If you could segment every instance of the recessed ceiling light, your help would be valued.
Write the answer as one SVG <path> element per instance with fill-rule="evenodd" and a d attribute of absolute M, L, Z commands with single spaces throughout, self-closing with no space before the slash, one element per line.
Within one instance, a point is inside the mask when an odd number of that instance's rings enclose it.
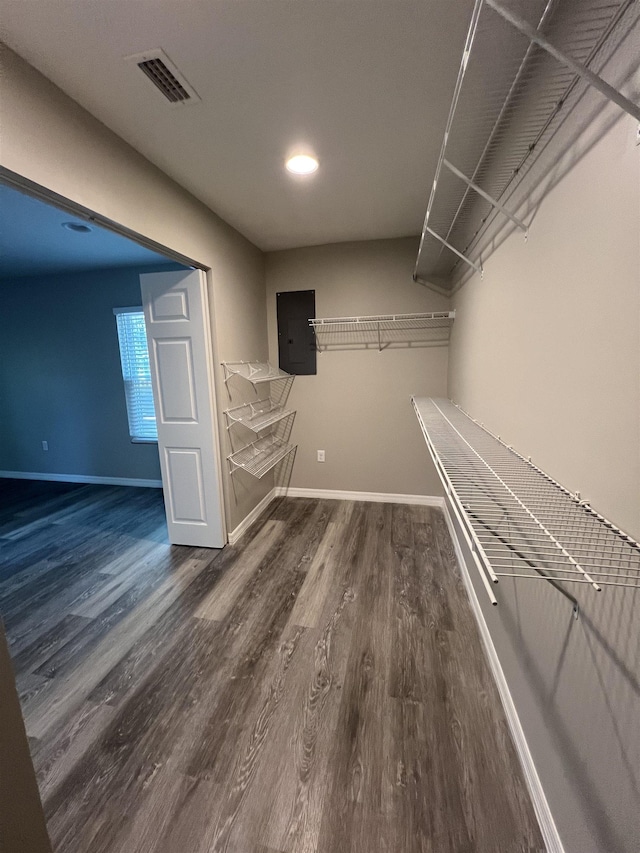
<path fill-rule="evenodd" d="M 318 161 L 314 157 L 304 154 L 301 154 L 290 157 L 286 162 L 286 169 L 293 174 L 300 175 L 308 175 L 314 173 L 318 168 Z"/>
<path fill-rule="evenodd" d="M 92 231 L 92 228 L 85 224 L 71 221 L 62 223 L 62 227 L 73 232 L 78 233 L 88 233 Z"/>

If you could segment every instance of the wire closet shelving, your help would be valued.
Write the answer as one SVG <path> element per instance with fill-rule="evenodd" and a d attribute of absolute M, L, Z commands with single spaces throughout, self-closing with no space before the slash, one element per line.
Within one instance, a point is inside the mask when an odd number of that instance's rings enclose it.
<path fill-rule="evenodd" d="M 229 455 L 228 459 L 231 465 L 231 473 L 239 469 L 244 470 L 256 478 L 260 479 L 279 462 L 295 449 L 295 445 L 290 445 L 272 435 L 267 435 Z"/>
<path fill-rule="evenodd" d="M 277 403 L 270 398 L 265 398 L 225 410 L 228 422 L 227 430 L 235 423 L 241 424 L 257 434 L 294 414 L 294 410 L 288 409 L 283 405 Z"/>
<path fill-rule="evenodd" d="M 564 583 L 584 585 L 596 593 L 607 587 L 623 587 L 640 590 L 640 544 L 598 513 L 577 494 L 573 494 L 471 418 L 449 400 L 413 397 L 412 401 L 432 458 L 458 520 L 471 547 L 475 563 L 492 604 L 497 604 L 493 586 L 504 577 L 548 582 L 564 591 Z"/>
<path fill-rule="evenodd" d="M 442 292 L 451 293 L 468 267 L 482 274 L 482 250 L 493 222 L 509 222 L 528 236 L 527 192 L 517 190 L 587 86 L 593 88 L 640 121 L 640 107 L 596 73 L 616 50 L 638 18 L 638 0 L 475 0 L 428 202 L 413 279 Z"/>
<path fill-rule="evenodd" d="M 224 413 L 227 420 L 227 431 L 236 425 L 244 426 L 256 435 L 256 440 L 239 448 L 227 456 L 231 475 L 241 469 L 259 479 L 295 450 L 297 445 L 289 444 L 288 440 L 296 410 L 286 408 L 286 402 L 294 376 L 266 362 L 243 362 L 223 362 L 226 382 L 234 376 L 238 376 L 250 382 L 257 394 L 256 388 L 269 383 L 282 385 L 278 398 L 274 400 L 274 394 L 227 409 Z M 284 425 L 284 429 L 278 429 Z"/>
<path fill-rule="evenodd" d="M 254 385 L 281 379 L 286 380 L 290 379 L 291 375 L 266 362 L 256 362 L 243 361 L 239 362 L 222 362 L 225 373 L 224 380 L 226 384 L 232 376 L 239 376 L 246 379 Z"/>
<path fill-rule="evenodd" d="M 441 311 L 404 314 L 393 314 L 350 317 L 310 318 L 308 323 L 314 332 L 318 350 L 349 339 L 364 343 L 370 341 L 376 343 L 379 351 L 389 346 L 398 335 L 407 332 L 413 341 L 428 338 L 435 341 L 448 342 L 451 326 L 455 317 L 455 311 Z"/>

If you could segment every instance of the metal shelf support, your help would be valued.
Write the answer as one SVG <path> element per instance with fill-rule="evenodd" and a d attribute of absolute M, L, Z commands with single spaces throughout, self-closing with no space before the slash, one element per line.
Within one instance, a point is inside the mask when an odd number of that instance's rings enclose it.
<path fill-rule="evenodd" d="M 482 266 L 477 264 L 471 260 L 428 226 L 425 226 L 425 232 L 429 234 L 445 246 L 482 276 L 483 274 L 483 270 Z"/>
<path fill-rule="evenodd" d="M 527 22 L 494 0 L 486 0 L 487 5 L 522 34 L 546 51 L 558 61 L 588 83 L 602 94 L 640 122 L 640 107 L 632 102 L 616 89 L 585 66 L 565 54 L 549 42 L 547 38 Z"/>
<path fill-rule="evenodd" d="M 521 220 L 514 215 L 499 202 L 482 189 L 446 159 L 442 162 L 451 172 L 462 180 L 469 187 L 485 199 L 495 208 L 500 211 L 503 215 L 511 220 L 519 228 L 525 233 L 525 240 L 528 234 L 528 226 Z"/>

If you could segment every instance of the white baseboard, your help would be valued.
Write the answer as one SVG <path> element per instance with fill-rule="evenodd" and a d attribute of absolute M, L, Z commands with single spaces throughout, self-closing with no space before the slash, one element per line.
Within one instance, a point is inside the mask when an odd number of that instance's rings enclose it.
<path fill-rule="evenodd" d="M 0 471 L 0 478 L 21 479 L 49 481 L 71 483 L 105 485 L 112 485 L 157 488 L 162 488 L 162 480 L 128 478 L 93 476 L 89 475 L 73 474 L 40 473 L 34 472 Z"/>
<path fill-rule="evenodd" d="M 379 493 L 293 488 L 278 486 L 272 489 L 228 536 L 229 543 L 234 544 L 246 531 L 275 498 L 284 496 L 357 501 L 395 503 L 421 505 L 444 508 L 444 498 L 436 496 L 408 495 Z"/>
<path fill-rule="evenodd" d="M 229 544 L 235 544 L 246 531 L 257 519 L 268 506 L 278 495 L 277 488 L 274 487 L 251 511 L 235 529 L 229 532 L 228 537 Z"/>
<path fill-rule="evenodd" d="M 331 490 L 283 487 L 276 487 L 277 496 L 299 497 L 342 500 L 420 505 L 443 508 L 444 504 L 444 498 L 437 496 L 411 495 L 352 491 Z"/>
<path fill-rule="evenodd" d="M 498 690 L 514 744 L 517 752 L 545 844 L 546 853 L 565 853 L 565 851 L 538 774 L 507 681 L 469 573 L 468 567 L 460 543 L 455 526 L 446 503 L 443 501 L 445 517 L 468 596 L 480 633 L 492 674 Z"/>

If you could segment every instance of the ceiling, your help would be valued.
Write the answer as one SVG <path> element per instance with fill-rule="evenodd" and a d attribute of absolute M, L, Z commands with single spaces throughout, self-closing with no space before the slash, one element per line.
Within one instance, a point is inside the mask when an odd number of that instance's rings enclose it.
<path fill-rule="evenodd" d="M 6 186 L 0 185 L 0 279 L 11 279 L 24 276 L 49 275 L 107 268 L 136 266 L 141 267 L 168 263 L 166 258 L 142 247 L 134 242 L 91 223 L 89 233 L 77 233 L 62 227 L 63 222 L 86 223 L 66 212 Z"/>
<path fill-rule="evenodd" d="M 245 0 L 52 0 L 43 2 L 0 0 L 3 40 L 62 89 L 261 248 L 271 250 L 331 242 L 415 235 L 420 232 L 472 7 L 472 0 Z M 172 108 L 127 57 L 159 46 L 199 94 L 201 102 Z M 294 179 L 282 168 L 286 155 L 299 147 L 317 154 L 321 167 L 312 178 Z"/>

